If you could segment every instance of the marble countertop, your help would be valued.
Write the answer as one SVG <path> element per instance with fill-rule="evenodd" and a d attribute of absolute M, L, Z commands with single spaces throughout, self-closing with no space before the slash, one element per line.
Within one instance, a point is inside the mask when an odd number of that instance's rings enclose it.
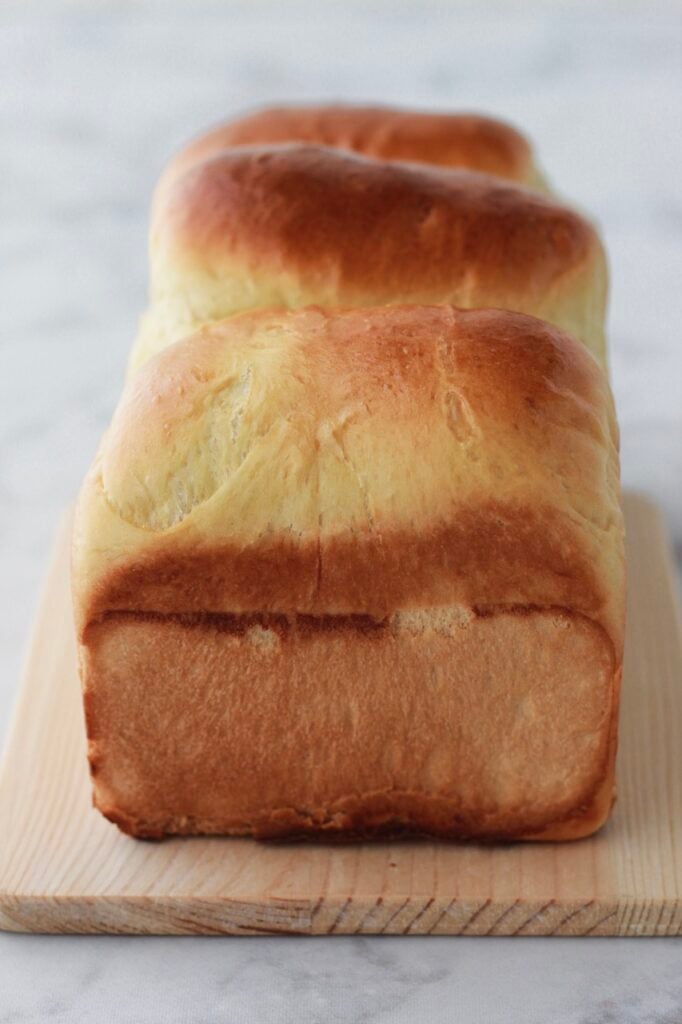
<path fill-rule="evenodd" d="M 153 182 L 168 154 L 197 129 L 247 106 L 288 99 L 343 98 L 482 110 L 514 120 L 534 138 L 543 165 L 558 189 L 598 218 L 607 240 L 613 280 L 610 322 L 612 372 L 622 431 L 624 482 L 658 498 L 677 543 L 682 543 L 682 283 L 682 20 L 679 3 L 442 2 L 186 2 L 5 3 L 0 10 L 0 260 L 3 267 L 0 329 L 4 368 L 0 378 L 0 554 L 2 558 L 0 636 L 0 736 L 6 729 L 34 604 L 56 520 L 72 498 L 115 403 L 146 285 L 145 221 Z M 65 938 L 2 935 L 0 939 L 0 1023 L 57 1021 L 212 1022 L 345 1022 L 462 1021 L 485 1024 L 680 1024 L 682 1020 L 682 940 L 204 939 Z"/>

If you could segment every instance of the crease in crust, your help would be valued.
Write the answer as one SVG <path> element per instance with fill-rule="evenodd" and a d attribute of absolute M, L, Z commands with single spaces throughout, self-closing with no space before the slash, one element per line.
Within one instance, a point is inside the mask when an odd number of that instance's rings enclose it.
<path fill-rule="evenodd" d="M 404 633 L 423 636 L 431 632 L 454 638 L 458 629 L 467 628 L 474 620 L 509 615 L 521 616 L 544 615 L 555 617 L 557 622 L 564 620 L 583 621 L 598 633 L 607 647 L 614 671 L 619 656 L 613 639 L 597 618 L 566 606 L 511 603 L 495 603 L 396 610 L 380 619 L 368 614 L 321 614 L 258 612 L 243 613 L 209 612 L 188 613 L 120 608 L 104 612 L 90 621 L 80 637 L 80 644 L 87 645 L 89 631 L 107 621 L 169 622 L 186 629 L 208 629 L 242 638 L 246 636 L 254 644 L 274 651 L 284 638 L 298 641 L 308 635 L 350 630 L 378 640 L 388 633 Z M 268 640 L 258 641 L 253 633 L 268 634 Z M 269 641 L 276 638 L 277 644 Z"/>

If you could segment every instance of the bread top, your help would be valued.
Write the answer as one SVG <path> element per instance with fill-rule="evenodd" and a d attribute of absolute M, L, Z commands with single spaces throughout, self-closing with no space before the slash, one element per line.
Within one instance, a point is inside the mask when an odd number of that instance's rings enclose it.
<path fill-rule="evenodd" d="M 534 163 L 530 144 L 519 131 L 499 120 L 470 113 L 425 112 L 378 106 L 330 105 L 272 107 L 257 110 L 218 126 L 194 140 L 175 156 L 164 173 L 168 178 L 177 176 L 192 166 L 231 147 L 296 142 L 317 144 L 351 151 L 374 159 L 425 163 L 445 167 L 469 169 L 495 175 L 532 187 L 545 189 L 541 175 Z"/>
<path fill-rule="evenodd" d="M 564 608 L 600 624 L 619 653 L 623 627 L 623 544 L 618 475 L 617 436 L 608 381 L 590 354 L 563 332 L 532 317 L 498 310 L 459 311 L 449 307 L 395 307 L 353 311 L 256 312 L 214 325 L 165 350 L 131 379 L 80 496 L 75 527 L 74 580 L 78 627 L 82 638 L 92 620 L 114 611 L 194 615 L 255 613 L 378 620 L 397 614 L 418 628 L 427 609 L 430 621 L 504 609 Z"/>
<path fill-rule="evenodd" d="M 134 371 L 154 353 L 206 323 L 256 308 L 345 307 L 361 307 L 405 303 L 447 303 L 466 308 L 501 307 L 534 314 L 571 332 L 603 360 L 603 325 L 606 295 L 606 271 L 602 247 L 594 228 L 578 214 L 552 200 L 495 177 L 467 171 L 382 163 L 328 148 L 294 144 L 229 150 L 196 166 L 158 190 L 154 204 L 150 245 L 151 303 L 130 363 Z"/>

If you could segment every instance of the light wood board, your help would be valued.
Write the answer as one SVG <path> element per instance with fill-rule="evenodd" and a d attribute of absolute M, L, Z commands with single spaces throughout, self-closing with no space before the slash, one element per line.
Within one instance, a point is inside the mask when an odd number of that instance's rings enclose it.
<path fill-rule="evenodd" d="M 60 529 L 32 640 L 22 690 L 0 776 L 0 927 L 14 931 L 209 934 L 305 933 L 310 934 L 619 935 L 682 934 L 682 651 L 680 621 L 670 556 L 660 516 L 648 501 L 631 495 L 626 498 L 629 571 L 629 608 L 618 776 L 619 802 L 610 823 L 597 836 L 575 843 L 482 846 L 414 843 L 336 845 L 265 845 L 239 839 L 177 839 L 155 844 L 124 837 L 91 808 L 68 586 L 68 522 Z"/>

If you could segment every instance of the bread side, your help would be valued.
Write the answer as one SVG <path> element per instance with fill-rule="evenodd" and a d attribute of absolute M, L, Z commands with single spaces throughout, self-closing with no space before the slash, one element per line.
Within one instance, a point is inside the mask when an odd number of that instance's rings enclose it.
<path fill-rule="evenodd" d="M 534 314 L 574 334 L 603 362 L 607 276 L 603 250 L 595 229 L 578 214 L 552 200 L 495 177 L 470 172 L 373 161 L 357 155 L 307 144 L 229 149 L 160 185 L 155 197 L 150 238 L 151 297 L 130 362 L 133 371 L 159 350 L 203 325 L 248 310 L 271 307 L 293 309 L 315 304 L 327 307 L 367 307 L 405 303 L 444 303 L 466 308 L 498 307 Z"/>
<path fill-rule="evenodd" d="M 610 807 L 623 639 L 623 544 L 618 481 L 617 435 L 607 381 L 592 357 L 573 339 L 531 317 L 506 312 L 407 307 L 357 311 L 248 314 L 212 327 L 162 352 L 131 381 L 79 499 L 74 543 L 74 592 L 96 799 L 102 811 L 136 834 L 183 832 L 394 834 L 571 838 L 598 827 Z"/>
<path fill-rule="evenodd" d="M 360 617 L 170 617 L 114 612 L 90 628 L 84 658 L 85 701 L 95 800 L 100 810 L 128 833 L 145 836 L 191 833 L 347 838 L 422 834 L 442 838 L 577 838 L 602 825 L 612 803 L 618 676 L 612 651 L 601 630 L 585 619 L 562 611 L 511 611 L 482 616 L 459 607 L 393 615 L 382 623 Z"/>

